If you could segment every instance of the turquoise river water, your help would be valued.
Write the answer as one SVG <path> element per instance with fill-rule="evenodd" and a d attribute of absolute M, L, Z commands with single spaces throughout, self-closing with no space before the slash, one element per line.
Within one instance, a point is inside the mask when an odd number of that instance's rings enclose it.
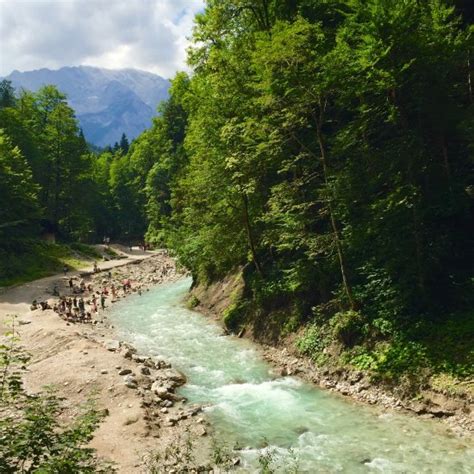
<path fill-rule="evenodd" d="M 254 345 L 248 341 L 222 335 L 222 330 L 199 313 L 185 309 L 183 299 L 191 283 L 189 278 L 159 286 L 140 296 L 133 296 L 114 305 L 111 318 L 121 337 L 135 345 L 141 353 L 164 357 L 188 376 L 188 382 L 180 391 L 190 402 L 207 404 L 206 412 L 219 438 L 231 446 L 240 445 L 241 469 L 247 472 L 257 472 L 263 457 L 273 457 L 273 467 L 279 472 L 288 472 L 298 468 L 298 472 L 319 473 L 343 472 L 348 473 L 376 472 L 395 473 L 474 473 L 474 445 L 446 433 L 446 429 L 438 423 L 400 414 L 382 413 L 376 408 L 357 405 L 293 377 L 277 377 L 260 357 Z"/>

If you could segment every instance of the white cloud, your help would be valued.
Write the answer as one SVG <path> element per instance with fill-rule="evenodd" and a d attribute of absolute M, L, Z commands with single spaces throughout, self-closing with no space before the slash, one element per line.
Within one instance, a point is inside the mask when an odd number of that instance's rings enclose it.
<path fill-rule="evenodd" d="M 194 15 L 204 7 L 204 0 L 0 0 L 0 75 L 8 75 L 13 69 L 28 70 L 45 67 L 54 68 L 84 64 L 110 68 L 136 68 L 151 71 L 169 78 L 177 71 L 185 68 L 186 49 L 191 32 Z"/>

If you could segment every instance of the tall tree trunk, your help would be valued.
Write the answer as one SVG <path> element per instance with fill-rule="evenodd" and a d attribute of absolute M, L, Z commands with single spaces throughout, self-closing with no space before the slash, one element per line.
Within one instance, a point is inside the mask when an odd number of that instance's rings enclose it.
<path fill-rule="evenodd" d="M 250 222 L 249 212 L 248 197 L 245 192 L 242 192 L 243 205 L 244 211 L 244 222 L 246 230 L 248 242 L 252 257 L 253 262 L 258 273 L 261 278 L 263 278 L 263 274 L 261 266 L 257 255 L 256 250 L 253 233 Z"/>
<path fill-rule="evenodd" d="M 348 299 L 351 309 L 355 309 L 356 306 L 351 286 L 348 279 L 344 254 L 339 229 L 335 218 L 332 201 L 332 196 L 330 195 L 328 199 L 328 206 L 330 217 L 331 226 L 333 231 L 340 269 L 344 290 Z M 320 114 L 320 119 L 316 118 L 316 126 L 317 138 L 320 150 L 323 170 L 324 180 L 326 187 L 329 193 L 328 165 L 327 162 L 327 155 L 323 135 L 321 130 L 322 118 L 322 111 Z"/>

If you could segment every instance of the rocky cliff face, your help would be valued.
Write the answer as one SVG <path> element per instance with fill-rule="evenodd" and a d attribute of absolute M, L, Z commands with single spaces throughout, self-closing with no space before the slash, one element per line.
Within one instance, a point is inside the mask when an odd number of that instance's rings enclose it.
<path fill-rule="evenodd" d="M 120 140 L 122 133 L 126 133 L 129 139 L 133 139 L 145 129 L 151 125 L 151 119 L 156 113 L 156 106 L 168 97 L 169 81 L 157 75 L 148 72 L 131 69 L 113 70 L 86 66 L 66 67 L 57 70 L 43 69 L 25 72 L 13 71 L 6 79 L 11 80 L 15 88 L 23 88 L 34 91 L 47 84 L 57 85 L 58 89 L 67 94 L 69 103 L 74 109 L 87 140 L 92 143 L 99 146 L 106 146 Z"/>

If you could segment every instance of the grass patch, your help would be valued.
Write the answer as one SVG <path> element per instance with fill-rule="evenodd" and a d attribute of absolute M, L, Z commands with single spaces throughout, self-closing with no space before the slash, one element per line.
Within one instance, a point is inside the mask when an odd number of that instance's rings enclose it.
<path fill-rule="evenodd" d="M 120 256 L 115 250 L 110 247 L 104 247 L 103 252 L 109 257 L 113 259 L 121 257 Z"/>
<path fill-rule="evenodd" d="M 419 320 L 414 325 L 391 325 L 390 330 L 380 331 L 380 320 L 367 321 L 357 312 L 345 312 L 336 314 L 325 320 L 316 320 L 305 327 L 296 343 L 298 350 L 309 357 L 319 365 L 325 365 L 327 361 L 326 354 L 330 348 L 338 347 L 338 352 L 331 351 L 331 363 L 341 367 L 352 368 L 364 371 L 373 379 L 393 384 L 401 384 L 408 390 L 415 392 L 427 384 L 437 390 L 457 394 L 472 394 L 474 384 L 474 323 L 470 313 L 460 313 L 449 315 L 442 321 Z"/>
<path fill-rule="evenodd" d="M 91 260 L 96 260 L 101 257 L 92 247 L 82 244 L 58 244 L 48 243 L 41 241 L 26 241 L 18 244 L 14 251 L 0 249 L 0 286 L 9 286 L 28 282 L 60 272 L 66 264 L 72 270 L 79 269 L 91 263 Z"/>
<path fill-rule="evenodd" d="M 101 255 L 94 247 L 81 243 L 72 243 L 67 245 L 70 249 L 79 253 L 83 256 L 85 256 L 96 260 L 101 259 Z"/>
<path fill-rule="evenodd" d="M 186 304 L 187 308 L 192 310 L 193 309 L 197 307 L 200 303 L 199 299 L 194 295 L 189 295 L 191 296 L 187 299 Z"/>

